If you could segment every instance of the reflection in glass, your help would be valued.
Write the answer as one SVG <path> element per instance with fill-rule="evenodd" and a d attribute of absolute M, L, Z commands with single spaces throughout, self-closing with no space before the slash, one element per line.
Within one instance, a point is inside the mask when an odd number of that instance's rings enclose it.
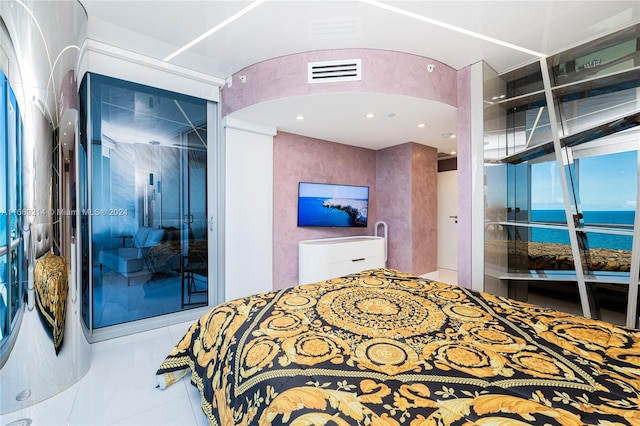
<path fill-rule="evenodd" d="M 593 156 L 579 159 L 577 165 L 579 177 L 579 193 L 584 207 L 585 223 L 589 225 L 632 225 L 635 217 L 635 213 L 637 190 L 637 150 L 624 152 Z"/>
<path fill-rule="evenodd" d="M 534 63 L 517 70 L 513 71 L 512 75 L 503 76 L 507 81 L 506 85 L 507 95 L 508 98 L 516 97 L 544 90 L 542 75 L 538 62 L 534 62 Z"/>
<path fill-rule="evenodd" d="M 634 68 L 637 55 L 636 33 L 633 28 L 622 31 L 609 37 L 609 41 L 605 40 L 586 48 L 577 48 L 564 54 L 567 60 L 552 68 L 556 86 L 598 77 Z"/>
<path fill-rule="evenodd" d="M 531 183 L 532 191 L 531 195 L 532 211 L 532 216 L 530 220 L 538 222 L 555 223 L 557 224 L 562 223 L 566 224 L 566 216 L 564 210 L 563 194 L 556 161 L 550 161 L 531 165 Z"/>
<path fill-rule="evenodd" d="M 22 123 L 14 93 L 5 75 L 0 71 L 0 136 L 0 164 L 4 165 L 0 169 L 0 367 L 6 359 L 11 343 L 10 335 L 16 336 L 15 330 L 18 316 L 23 306 L 25 266 L 21 235 L 23 211 L 22 184 Z"/>
<path fill-rule="evenodd" d="M 629 272 L 637 189 L 637 151 L 626 152 L 593 156 L 578 159 L 572 172 L 575 178 L 571 189 L 580 201 L 583 216 L 578 228 L 583 227 L 587 231 L 581 233 L 585 238 L 589 252 L 589 262 L 586 269 L 592 271 Z M 566 224 L 566 218 L 559 185 L 557 168 L 554 162 L 531 165 L 532 199 L 532 209 L 531 220 L 533 224 L 560 225 Z M 568 250 L 570 243 L 568 232 L 559 232 L 549 227 L 533 226 L 531 233 L 531 242 L 549 244 L 549 251 L 563 251 L 558 245 L 564 245 Z M 566 255 L 572 255 L 569 250 Z"/>
<path fill-rule="evenodd" d="M 156 316 L 208 304 L 207 237 L 207 138 L 206 101 L 166 91 L 93 74 L 87 77 L 90 106 L 87 127 L 90 138 L 88 145 L 89 167 L 86 172 L 91 181 L 88 199 L 90 203 L 86 218 L 90 223 L 92 300 L 91 315 L 85 315 L 85 321 L 91 320 L 94 329 Z"/>
<path fill-rule="evenodd" d="M 560 104 L 560 114 L 562 121 L 562 125 L 566 134 L 574 134 L 584 130 L 589 129 L 597 125 L 631 113 L 637 111 L 636 88 L 627 88 L 629 83 L 624 83 L 617 87 L 610 87 L 608 91 L 598 91 L 594 96 L 575 99 L 577 96 L 567 96 L 567 101 Z M 640 85 L 640 80 L 637 80 L 636 84 Z"/>
<path fill-rule="evenodd" d="M 8 188 L 7 179 L 8 177 L 6 172 L 3 169 L 0 173 L 0 247 L 6 246 L 8 240 L 7 236 L 8 222 L 8 205 L 7 192 Z M 0 72 L 0 135 L 5 135 L 7 130 L 7 124 L 5 119 L 6 115 L 6 78 L 4 74 Z M 5 165 L 7 160 L 8 142 L 3 137 L 0 141 L 0 164 Z"/>
<path fill-rule="evenodd" d="M 506 137 L 507 156 L 514 155 L 528 149 L 548 143 L 552 140 L 552 136 L 548 109 L 544 100 L 516 106 L 507 110 L 506 115 L 507 128 Z"/>
<path fill-rule="evenodd" d="M 534 227 L 532 231 L 532 240 L 528 246 L 528 269 L 535 270 L 574 270 L 573 257 L 569 240 L 569 234 L 567 229 L 559 229 L 538 227 Z M 563 216 L 565 211 L 562 211 Z"/>
<path fill-rule="evenodd" d="M 7 203 L 9 215 L 9 237 L 12 241 L 20 237 L 21 221 L 22 215 L 17 215 L 22 191 L 22 184 L 19 176 L 17 172 L 21 168 L 20 157 L 21 147 L 18 136 L 19 126 L 19 119 L 17 113 L 17 102 L 15 97 L 12 92 L 8 99 L 6 111 L 6 124 L 8 140 L 7 165 L 7 183 L 10 189 L 11 196 L 8 198 Z"/>
<path fill-rule="evenodd" d="M 75 203 L 79 217 L 79 237 L 78 242 L 81 271 L 79 277 L 82 295 L 81 302 L 81 316 L 85 325 L 90 330 L 92 326 L 91 317 L 91 265 L 89 260 L 90 256 L 90 240 L 89 225 L 90 213 L 88 197 L 89 192 L 88 187 L 88 154 L 87 145 L 88 143 L 85 131 L 80 133 L 78 148 L 78 198 Z M 84 81 L 81 89 L 80 96 L 83 101 L 87 99 L 87 86 Z M 80 108 L 80 123 L 86 123 L 86 108 Z"/>
<path fill-rule="evenodd" d="M 494 97 L 485 97 L 485 111 L 496 106 L 500 109 L 483 122 L 492 132 L 485 136 L 485 174 L 488 185 L 485 189 L 485 268 L 502 283 L 507 281 L 510 296 L 525 299 L 528 290 L 520 291 L 520 281 L 556 280 L 577 283 L 583 313 L 588 316 L 600 311 L 592 292 L 611 284 L 626 291 L 619 283 L 630 283 L 629 300 L 620 303 L 628 308 L 626 325 L 637 326 L 637 313 L 635 309 L 637 270 L 631 272 L 632 244 L 639 231 L 634 228 L 637 200 L 639 120 L 638 97 L 640 85 L 640 55 L 637 24 L 625 29 L 497 76 L 507 89 L 503 92 L 493 89 L 501 85 L 486 79 L 484 89 Z M 538 64 L 548 67 L 552 78 L 551 87 L 544 87 Z M 506 165 L 507 173 L 490 175 L 489 167 L 498 169 L 496 161 Z M 550 123 L 547 113 L 552 106 L 558 123 Z M 506 211 L 506 221 L 496 221 L 501 208 Z M 557 138 L 549 131 L 551 124 L 558 127 Z M 574 264 L 574 253 L 580 256 L 581 268 Z M 501 138 L 504 134 L 506 150 L 501 150 Z M 523 200 L 526 195 L 530 197 L 529 210 Z M 553 106 L 544 102 L 548 96 L 553 98 Z M 499 202 L 501 193 L 507 200 L 501 206 Z M 500 178 L 506 179 L 507 185 L 499 185 Z M 569 235 L 569 228 L 575 228 L 575 235 Z M 566 175 L 566 182 L 560 180 L 561 173 Z"/>
<path fill-rule="evenodd" d="M 6 337 L 10 331 L 9 306 L 9 300 L 10 294 L 8 286 L 8 271 L 7 254 L 5 254 L 0 256 L 0 341 Z"/>

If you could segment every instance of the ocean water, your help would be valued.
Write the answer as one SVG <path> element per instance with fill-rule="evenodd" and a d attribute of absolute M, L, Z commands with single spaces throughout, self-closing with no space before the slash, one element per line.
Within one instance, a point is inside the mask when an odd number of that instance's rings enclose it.
<path fill-rule="evenodd" d="M 344 227 L 350 227 L 357 226 L 352 218 L 347 212 L 337 209 L 324 207 L 323 202 L 332 198 L 306 197 L 300 197 L 298 208 L 298 226 L 321 226 Z"/>
<path fill-rule="evenodd" d="M 623 211 L 583 211 L 585 225 L 633 225 L 635 216 L 635 211 L 631 210 Z M 632 246 L 632 236 L 588 232 L 587 234 L 588 242 L 590 248 L 602 248 L 626 250 L 631 250 Z M 568 231 L 562 231 L 540 228 L 532 228 L 531 241 L 538 242 L 545 242 L 563 244 L 570 244 Z M 531 215 L 532 221 L 551 222 L 556 222 L 565 223 L 566 219 L 564 210 L 532 210 Z"/>

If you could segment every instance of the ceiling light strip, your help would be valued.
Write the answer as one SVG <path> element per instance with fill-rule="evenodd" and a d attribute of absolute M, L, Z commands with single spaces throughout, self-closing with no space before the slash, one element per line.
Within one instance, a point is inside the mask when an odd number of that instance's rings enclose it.
<path fill-rule="evenodd" d="M 178 55 L 189 49 L 200 42 L 221 29 L 238 19 L 252 10 L 259 6 L 267 0 L 256 0 L 249 5 L 223 21 L 184 46 L 169 55 L 162 60 L 165 61 L 169 61 Z"/>
<path fill-rule="evenodd" d="M 46 57 L 49 63 L 49 74 L 50 72 L 49 80 L 50 82 L 54 69 L 54 68 L 51 62 L 51 58 L 47 42 L 39 22 L 31 10 L 21 1 L 17 0 L 16 3 L 22 7 L 26 11 L 33 21 L 39 33 L 46 53 Z M 48 100 L 49 89 L 49 85 L 47 85 L 46 96 L 43 105 L 45 105 L 50 121 L 54 127 L 58 127 L 58 101 L 55 87 L 52 87 L 52 90 L 55 102 L 53 103 L 56 108 L 55 120 L 45 102 Z M 43 115 L 46 117 L 43 110 Z"/>
<path fill-rule="evenodd" d="M 175 99 L 174 98 L 174 102 L 176 106 L 180 111 L 200 141 L 205 148 L 207 147 L 206 143 L 189 117 L 179 102 Z"/>
<path fill-rule="evenodd" d="M 361 2 L 392 12 L 444 28 L 479 39 L 509 48 L 541 58 L 545 57 L 548 55 L 519 46 L 478 33 L 459 27 L 452 25 L 412 12 L 374 0 L 358 0 Z"/>

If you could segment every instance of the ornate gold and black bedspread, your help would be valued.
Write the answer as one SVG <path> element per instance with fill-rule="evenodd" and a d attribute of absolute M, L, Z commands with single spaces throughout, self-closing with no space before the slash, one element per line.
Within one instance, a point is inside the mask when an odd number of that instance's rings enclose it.
<path fill-rule="evenodd" d="M 228 302 L 214 308 L 195 322 L 161 365 L 157 377 L 166 385 L 190 368 L 192 382 L 201 392 L 203 409 L 212 425 L 412 425 L 599 425 L 640 424 L 640 331 L 634 330 L 428 280 L 387 269 L 377 269 L 337 279 L 270 292 Z"/>

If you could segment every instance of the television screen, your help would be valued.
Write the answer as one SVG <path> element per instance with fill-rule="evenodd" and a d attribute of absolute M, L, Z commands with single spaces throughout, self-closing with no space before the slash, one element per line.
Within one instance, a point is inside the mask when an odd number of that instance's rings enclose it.
<path fill-rule="evenodd" d="M 300 182 L 298 194 L 298 226 L 331 227 L 367 227 L 369 187 L 365 186 L 346 185 Z"/>

